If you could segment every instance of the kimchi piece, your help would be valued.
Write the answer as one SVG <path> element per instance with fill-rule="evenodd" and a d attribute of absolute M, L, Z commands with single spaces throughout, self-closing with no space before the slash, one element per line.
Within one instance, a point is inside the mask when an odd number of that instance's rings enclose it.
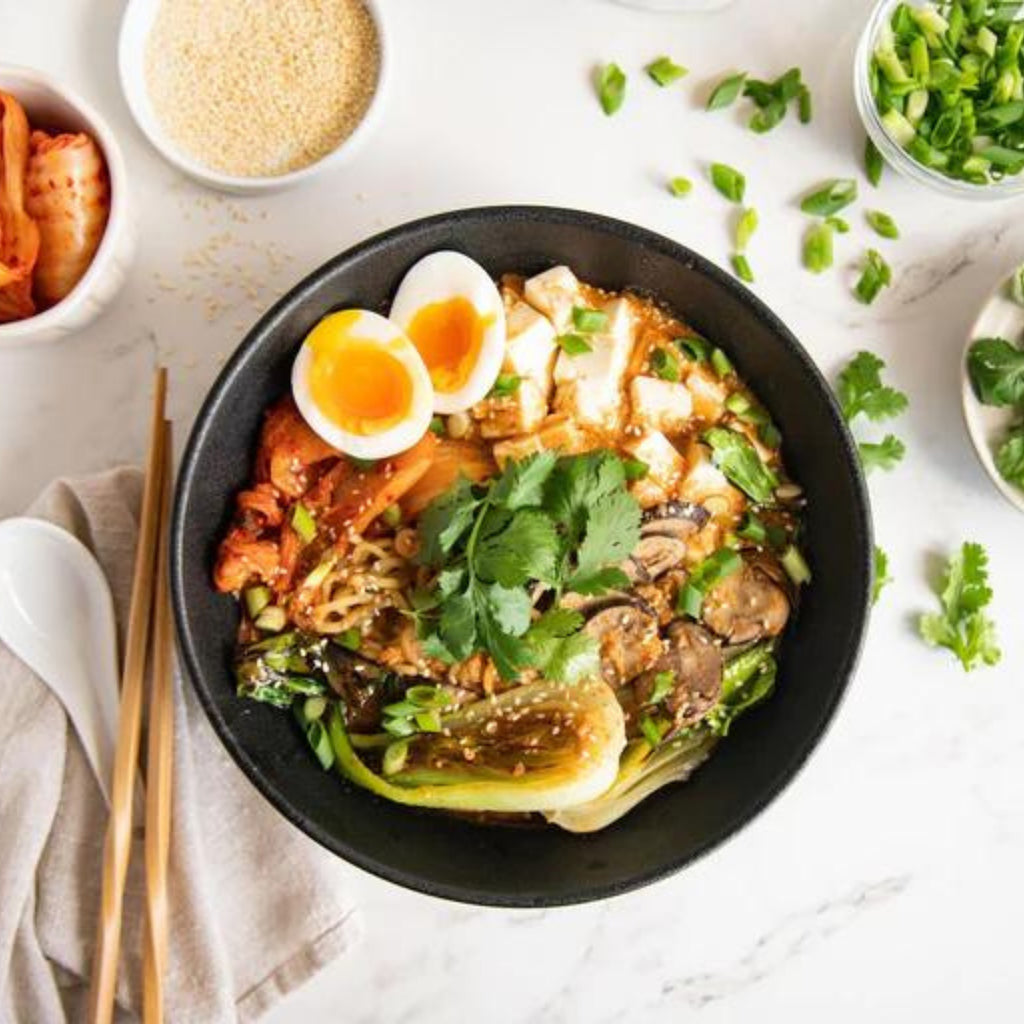
<path fill-rule="evenodd" d="M 109 217 L 111 192 L 108 171 L 102 154 L 93 139 L 84 133 L 51 135 L 37 130 L 31 134 L 26 186 L 26 210 L 38 225 L 40 238 L 38 260 L 34 274 L 34 297 L 42 307 L 52 306 L 70 293 L 88 269 L 102 238 Z"/>
<path fill-rule="evenodd" d="M 40 248 L 40 233 L 25 207 L 26 172 L 29 156 L 29 128 L 24 110 L 14 97 L 0 91 L 0 323 L 23 319 L 33 315 L 35 308 L 32 295 L 32 276 Z"/>

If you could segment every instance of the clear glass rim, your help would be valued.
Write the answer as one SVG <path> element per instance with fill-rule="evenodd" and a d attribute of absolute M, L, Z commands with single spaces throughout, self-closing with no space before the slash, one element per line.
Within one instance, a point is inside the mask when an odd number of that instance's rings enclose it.
<path fill-rule="evenodd" d="M 953 197 L 978 201 L 1005 200 L 1024 195 L 1024 172 L 1001 181 L 985 185 L 978 185 L 952 178 L 924 166 L 915 160 L 892 139 L 882 124 L 870 89 L 869 70 L 870 57 L 881 25 L 900 1 L 917 5 L 921 0 L 879 0 L 869 17 L 857 47 L 854 62 L 854 92 L 857 109 L 868 136 L 891 167 L 911 180 Z"/>

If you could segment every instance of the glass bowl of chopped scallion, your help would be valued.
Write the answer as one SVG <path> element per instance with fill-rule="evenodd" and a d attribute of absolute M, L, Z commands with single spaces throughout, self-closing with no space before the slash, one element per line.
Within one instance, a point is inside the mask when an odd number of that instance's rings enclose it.
<path fill-rule="evenodd" d="M 854 77 L 856 103 L 871 143 L 892 167 L 907 177 L 949 195 L 978 199 L 998 199 L 1024 194 L 1024 5 L 1018 0 L 939 0 L 935 2 L 883 0 L 875 6 L 857 48 Z"/>

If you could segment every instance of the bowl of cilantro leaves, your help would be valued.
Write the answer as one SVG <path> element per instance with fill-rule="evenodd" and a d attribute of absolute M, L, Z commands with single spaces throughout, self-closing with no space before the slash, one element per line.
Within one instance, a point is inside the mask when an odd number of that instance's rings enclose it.
<path fill-rule="evenodd" d="M 857 662 L 871 601 L 873 545 L 867 496 L 857 450 L 834 394 L 806 352 L 784 324 L 740 282 L 693 251 L 640 227 L 586 212 L 522 206 L 457 210 L 394 228 L 333 258 L 292 289 L 251 329 L 215 383 L 197 417 L 178 478 L 171 542 L 172 590 L 182 659 L 208 717 L 229 753 L 267 799 L 296 826 L 348 862 L 410 889 L 468 903 L 503 906 L 553 906 L 606 898 L 664 878 L 717 847 L 769 805 L 807 761 L 834 715 Z M 401 807 L 339 780 L 315 763 L 302 732 L 273 708 L 236 698 L 232 672 L 238 621 L 236 603 L 211 587 L 211 567 L 237 492 L 247 481 L 264 410 L 287 391 L 294 352 L 314 323 L 333 310 L 349 307 L 385 310 L 406 270 L 429 252 L 451 249 L 463 251 L 495 276 L 514 269 L 527 277 L 563 263 L 600 288 L 644 294 L 678 315 L 721 351 L 756 391 L 781 435 L 787 465 L 804 490 L 802 549 L 813 575 L 779 651 L 774 697 L 730 730 L 729 742 L 686 785 L 665 787 L 608 828 L 586 836 L 548 827 L 484 825 L 474 818 Z"/>

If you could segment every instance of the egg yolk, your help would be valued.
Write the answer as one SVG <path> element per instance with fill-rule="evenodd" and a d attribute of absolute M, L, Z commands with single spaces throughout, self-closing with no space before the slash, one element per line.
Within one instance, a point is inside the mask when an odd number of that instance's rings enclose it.
<path fill-rule="evenodd" d="M 331 333 L 317 336 L 315 332 L 306 342 L 311 346 L 313 357 L 309 374 L 310 393 L 313 401 L 322 414 L 346 432 L 358 435 L 368 435 L 391 429 L 407 415 L 412 402 L 413 383 L 405 364 L 376 341 Z"/>
<path fill-rule="evenodd" d="M 455 392 L 465 386 L 479 357 L 485 331 L 493 321 L 493 315 L 481 316 L 468 299 L 460 296 L 425 305 L 417 311 L 406 332 L 423 359 L 436 390 L 443 393 Z"/>

